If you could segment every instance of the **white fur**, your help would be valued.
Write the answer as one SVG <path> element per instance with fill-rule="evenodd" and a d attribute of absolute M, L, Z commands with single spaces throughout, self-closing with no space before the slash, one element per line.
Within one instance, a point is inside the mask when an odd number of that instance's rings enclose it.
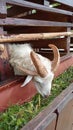
<path fill-rule="evenodd" d="M 34 65 L 30 57 L 30 52 L 33 50 L 29 44 L 12 44 L 14 45 L 9 45 L 10 60 L 10 64 L 13 66 L 15 75 L 24 75 L 24 73 L 18 69 L 17 68 L 16 66 L 19 65 L 23 67 L 24 68 L 28 69 L 32 71 L 35 71 L 36 69 L 34 66 Z M 33 78 L 33 80 L 38 91 L 42 96 L 46 96 L 47 94 L 47 97 L 50 93 L 51 89 L 51 85 L 54 75 L 52 71 L 51 70 L 51 61 L 48 59 L 38 54 L 37 54 L 39 57 L 42 63 L 46 68 L 48 72 L 48 75 L 44 78 L 43 78 L 39 76 L 32 76 L 34 77 L 30 76 L 27 76 L 27 77 L 23 84 L 21 85 L 24 86 Z"/>

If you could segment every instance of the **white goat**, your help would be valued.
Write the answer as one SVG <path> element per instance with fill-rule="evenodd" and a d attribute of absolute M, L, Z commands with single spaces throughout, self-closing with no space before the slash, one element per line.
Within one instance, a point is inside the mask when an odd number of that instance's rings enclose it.
<path fill-rule="evenodd" d="M 54 59 L 55 60 L 51 61 L 48 59 L 44 57 L 39 54 L 35 53 L 32 48 L 29 44 L 9 44 L 9 51 L 10 57 L 10 61 L 9 61 L 12 66 L 14 69 L 15 76 L 16 75 L 28 75 L 23 84 L 22 83 L 22 87 L 26 85 L 31 80 L 33 80 L 35 84 L 36 88 L 38 91 L 43 97 L 48 96 L 49 96 L 51 89 L 51 87 L 52 81 L 54 77 L 54 73 L 56 70 L 59 64 L 60 60 L 60 55 L 58 50 L 56 46 L 51 44 L 49 46 L 53 49 L 54 55 Z"/>

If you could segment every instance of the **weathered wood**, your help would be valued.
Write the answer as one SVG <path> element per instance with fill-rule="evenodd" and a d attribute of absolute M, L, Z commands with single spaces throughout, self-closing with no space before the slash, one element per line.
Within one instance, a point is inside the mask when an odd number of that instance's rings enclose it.
<path fill-rule="evenodd" d="M 73 94 L 71 94 L 67 99 L 65 96 L 65 100 L 63 104 L 63 101 L 57 109 L 58 111 L 58 119 L 57 126 L 56 130 L 72 130 L 73 122 Z"/>
<path fill-rule="evenodd" d="M 5 18 L 7 14 L 6 8 L 6 4 L 4 0 L 0 0 L 0 16 L 1 18 Z"/>
<path fill-rule="evenodd" d="M 0 25 L 3 26 L 42 26 L 40 27 L 46 26 L 44 27 L 51 26 L 49 27 L 53 26 L 62 27 L 68 27 L 66 26 L 71 27 L 73 27 L 73 24 L 72 23 L 62 22 L 54 22 L 50 21 L 38 20 L 22 19 L 14 18 L 8 18 L 4 19 L 0 19 Z"/>
<path fill-rule="evenodd" d="M 52 8 L 45 6 L 37 4 L 34 3 L 21 0 L 22 1 L 18 0 L 19 1 L 15 0 L 6 0 L 7 3 L 14 5 L 22 6 L 23 7 L 27 7 L 27 8 L 39 10 L 47 12 L 51 12 L 54 13 L 52 12 L 61 14 L 65 15 L 69 15 L 72 16 L 73 13 L 72 12 L 59 9 Z"/>
<path fill-rule="evenodd" d="M 47 122 L 43 123 L 42 130 L 44 130 L 45 127 L 45 130 L 55 130 L 56 126 L 57 115 L 54 113 L 52 113 L 50 118 L 45 121 Z M 49 121 L 50 119 L 50 123 Z"/>
<path fill-rule="evenodd" d="M 26 41 L 33 40 L 46 39 L 58 37 L 63 36 L 69 36 L 73 35 L 73 32 L 58 32 L 56 33 L 41 33 L 27 34 L 21 34 L 17 35 L 5 36 L 0 36 L 0 44 L 2 42 L 6 43 L 4 42 L 14 42 L 20 41 L 24 41 L 28 40 Z"/>

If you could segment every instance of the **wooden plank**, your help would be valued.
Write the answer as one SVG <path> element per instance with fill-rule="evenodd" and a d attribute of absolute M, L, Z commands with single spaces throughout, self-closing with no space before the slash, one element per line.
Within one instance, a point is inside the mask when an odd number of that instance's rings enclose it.
<path fill-rule="evenodd" d="M 0 0 L 0 16 L 1 18 L 5 18 L 7 14 L 6 8 L 6 4 L 4 0 Z"/>
<path fill-rule="evenodd" d="M 56 126 L 57 115 L 54 113 L 51 114 L 51 118 L 47 120 L 45 124 L 47 124 L 45 130 L 55 130 Z M 44 127 L 42 127 L 43 129 L 42 130 L 44 130 Z M 49 120 L 50 120 L 50 123 L 49 123 Z M 43 125 L 44 126 L 44 124 Z M 51 118 L 52 118 L 52 119 Z"/>
<path fill-rule="evenodd" d="M 63 0 L 65 1 L 61 0 L 53 0 L 62 4 L 63 4 L 73 7 L 73 0 Z"/>
<path fill-rule="evenodd" d="M 65 99 L 65 101 L 61 103 L 57 110 L 58 110 L 58 114 L 59 116 L 58 117 L 57 126 L 56 130 L 72 130 L 73 122 L 73 94 L 69 95 L 69 97 Z"/>
<path fill-rule="evenodd" d="M 51 13 L 55 12 L 53 13 L 59 13 L 60 14 L 72 16 L 73 13 L 72 12 L 59 9 L 52 8 L 45 6 L 37 4 L 34 3 L 21 0 L 22 1 L 18 0 L 19 1 L 15 0 L 6 0 L 7 3 L 20 6 L 29 8 L 43 11 L 48 12 L 53 12 Z"/>
<path fill-rule="evenodd" d="M 49 21 L 37 20 L 23 19 L 11 18 L 8 18 L 4 19 L 0 19 L 0 25 L 3 26 L 50 26 L 63 27 L 68 27 L 66 26 L 70 27 L 73 27 L 73 24 L 72 23 L 62 22 L 55 22 Z"/>

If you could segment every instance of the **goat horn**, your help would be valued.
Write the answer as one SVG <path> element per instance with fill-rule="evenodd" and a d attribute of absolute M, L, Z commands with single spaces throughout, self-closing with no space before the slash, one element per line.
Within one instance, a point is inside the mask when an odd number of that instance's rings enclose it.
<path fill-rule="evenodd" d="M 47 45 L 51 48 L 52 48 L 52 49 L 54 53 L 54 58 L 52 62 L 52 70 L 54 73 L 57 69 L 59 65 L 60 61 L 60 54 L 58 49 L 55 45 L 51 44 Z"/>
<path fill-rule="evenodd" d="M 48 73 L 45 67 L 40 60 L 39 56 L 38 56 L 33 50 L 30 54 L 32 61 L 36 69 L 38 74 L 42 77 L 46 77 Z"/>

